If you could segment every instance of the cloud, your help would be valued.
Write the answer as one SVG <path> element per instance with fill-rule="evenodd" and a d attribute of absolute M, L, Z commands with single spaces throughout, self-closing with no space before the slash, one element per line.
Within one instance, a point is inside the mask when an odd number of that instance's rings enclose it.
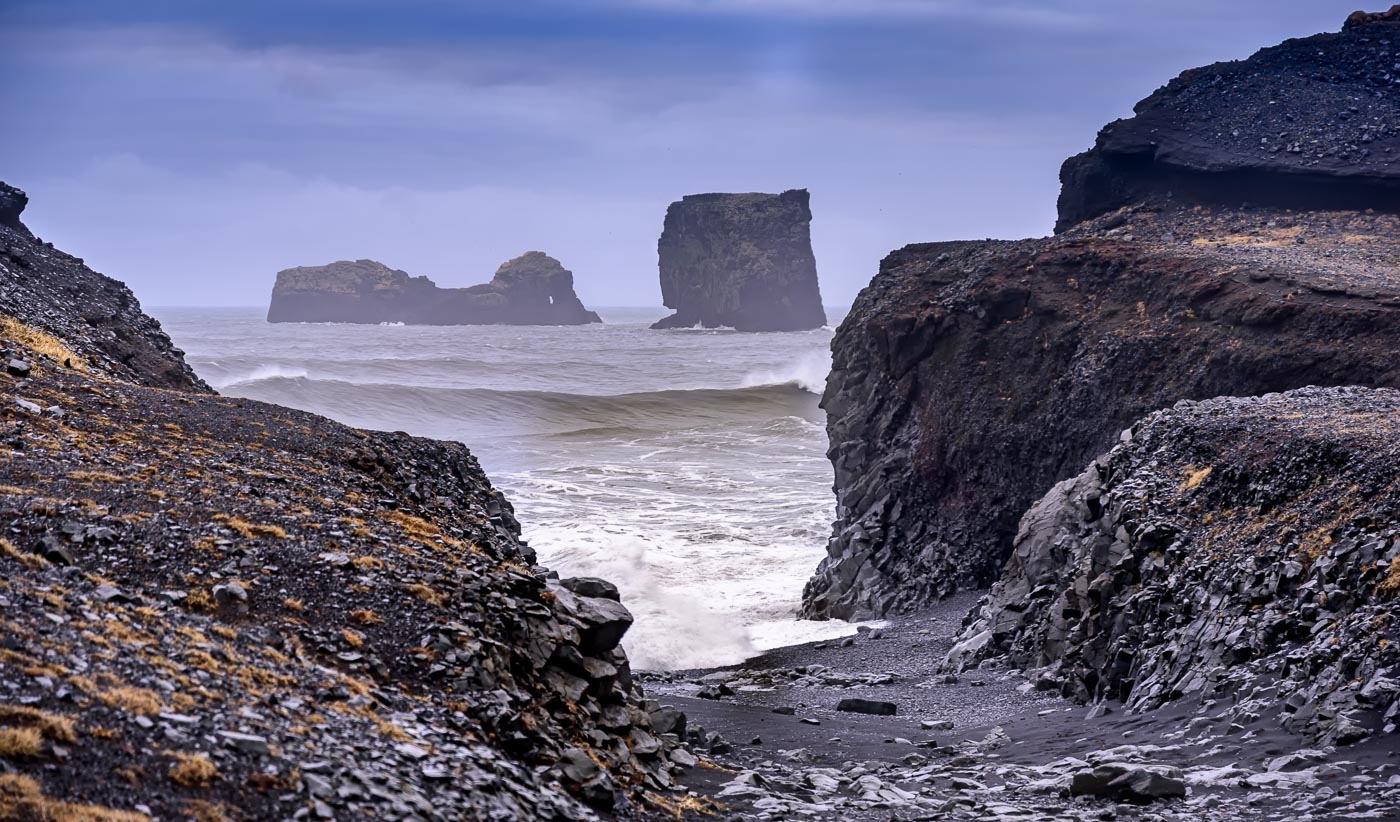
<path fill-rule="evenodd" d="M 959 0 L 613 0 L 617 3 L 647 10 L 692 14 L 746 15 L 875 20 L 964 20 L 1005 24 L 1037 28 L 1088 28 L 1100 25 L 1103 19 L 1099 13 L 1083 9 L 1084 3 L 1068 3 L 1066 8 L 1047 3 L 1038 4 Z"/>

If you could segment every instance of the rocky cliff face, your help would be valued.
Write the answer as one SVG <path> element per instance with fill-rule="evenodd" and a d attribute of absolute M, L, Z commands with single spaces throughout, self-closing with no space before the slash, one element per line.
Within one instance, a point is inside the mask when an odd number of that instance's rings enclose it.
<path fill-rule="evenodd" d="M 268 314 L 268 322 L 338 322 L 361 323 L 400 322 L 407 324 L 448 325 L 471 324 L 572 325 L 602 322 L 597 314 L 585 308 L 573 290 L 573 274 L 553 258 L 536 250 L 502 264 L 490 283 L 466 288 L 439 288 L 426 277 L 414 277 L 371 260 L 342 261 L 323 266 L 291 268 L 278 273 Z"/>
<path fill-rule="evenodd" d="M 1397 218 L 1373 214 L 1139 209 L 1120 211 L 1049 240 L 913 245 L 888 256 L 833 340 L 834 364 L 824 397 L 839 512 L 826 558 L 805 591 L 804 611 L 808 616 L 851 618 L 916 607 L 959 588 L 989 584 L 1008 555 L 1019 517 L 1036 498 L 1110 446 L 1120 430 L 1144 415 L 1182 399 L 1259 394 L 1310 385 L 1400 385 L 1400 275 L 1395 266 Z"/>
<path fill-rule="evenodd" d="M 1241 61 L 1221 63 L 1187 71 L 1137 105 L 1133 117 L 1110 124 L 1101 131 L 1093 149 L 1068 160 L 1062 168 L 1058 231 L 1131 203 L 1146 201 L 1305 208 L 1400 210 L 1400 75 L 1394 45 L 1400 37 L 1400 22 L 1394 14 L 1354 15 L 1343 32 L 1290 40 Z"/>
<path fill-rule="evenodd" d="M 1055 486 L 1023 519 L 1007 569 L 954 648 L 948 664 L 957 669 L 998 658 L 1041 671 L 1037 678 L 1082 701 L 1123 700 L 1130 709 L 1155 708 L 1179 699 L 1204 707 L 1228 706 L 1235 716 L 1277 715 L 1285 726 L 1326 744 L 1354 742 L 1378 731 L 1393 732 L 1400 719 L 1400 632 L 1393 608 L 1400 591 L 1400 544 L 1394 524 L 1400 519 L 1400 391 L 1308 388 L 1284 394 L 1183 403 L 1150 416 L 1122 434 L 1121 443 L 1082 473 Z"/>
<path fill-rule="evenodd" d="M 741 331 L 788 331 L 818 328 L 826 324 L 811 244 L 809 195 L 806 190 L 792 190 L 777 194 L 707 194 L 687 196 L 669 206 L 658 248 L 663 303 L 677 313 L 654 324 L 653 329 L 730 326 Z"/>
<path fill-rule="evenodd" d="M 962 587 L 989 583 L 1008 553 L 1017 521 L 1030 502 L 1110 445 L 1117 431 L 1143 415 L 1182 399 L 1266 393 L 1310 385 L 1396 386 L 1400 281 L 1391 213 L 1400 209 L 1400 128 L 1394 48 L 1400 25 L 1390 13 L 1354 16 L 1344 32 L 1285 42 L 1243 61 L 1188 71 L 1138 105 L 1135 117 L 1106 126 L 1092 150 L 1065 163 L 1057 238 L 1044 240 L 915 245 L 889 255 L 833 340 L 834 366 L 825 395 L 839 512 L 828 554 L 804 593 L 805 615 L 857 618 L 920 605 Z"/>
<path fill-rule="evenodd" d="M 670 787 L 678 767 L 668 759 L 685 719 L 642 697 L 619 643 L 633 620 L 614 588 L 600 579 L 561 580 L 537 567 L 508 504 L 464 445 L 350 428 L 312 414 L 203 392 L 180 358 L 120 285 L 88 273 L 70 258 L 22 237 L 24 266 L 0 263 L 0 294 L 28 295 L 0 325 L 7 366 L 0 375 L 0 728 L 0 819 L 289 818 L 592 819 Z M 95 332 L 70 294 L 97 299 L 123 294 L 130 302 Z M 119 342 L 162 356 L 110 358 L 108 332 Z"/>
<path fill-rule="evenodd" d="M 51 352 L 63 364 L 155 387 L 208 391 L 208 386 L 194 374 L 157 321 L 142 312 L 139 302 L 127 287 L 86 267 L 82 260 L 61 251 L 35 237 L 19 219 L 28 201 L 25 192 L 0 182 L 0 322 L 10 336 L 42 333 L 62 339 L 64 350 Z"/>

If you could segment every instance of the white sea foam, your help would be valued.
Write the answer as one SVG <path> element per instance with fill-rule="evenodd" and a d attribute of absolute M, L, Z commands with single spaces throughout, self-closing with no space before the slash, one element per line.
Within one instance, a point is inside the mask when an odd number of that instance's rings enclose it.
<path fill-rule="evenodd" d="M 308 378 L 308 371 L 305 367 L 290 366 L 278 364 L 265 364 L 257 367 L 248 372 L 219 379 L 211 378 L 210 382 L 217 389 L 277 378 Z"/>
<path fill-rule="evenodd" d="M 823 554 L 833 508 L 823 415 L 815 406 L 830 367 L 829 331 L 766 335 L 728 332 L 658 333 L 646 329 L 656 315 L 597 327 L 458 327 L 267 324 L 257 312 L 161 317 L 200 374 L 225 393 L 299 407 L 366 428 L 398 430 L 468 443 L 493 481 L 506 492 L 542 562 L 565 575 L 597 575 L 615 581 L 637 621 L 623 641 L 638 668 L 671 669 L 731 664 L 768 648 L 850 634 L 854 625 L 796 620 L 802 588 Z"/>
<path fill-rule="evenodd" d="M 825 389 L 825 385 L 832 363 L 830 352 L 826 350 L 806 352 L 787 366 L 774 369 L 760 369 L 752 371 L 746 375 L 742 383 L 745 388 L 769 385 L 796 385 L 808 392 L 820 395 Z"/>

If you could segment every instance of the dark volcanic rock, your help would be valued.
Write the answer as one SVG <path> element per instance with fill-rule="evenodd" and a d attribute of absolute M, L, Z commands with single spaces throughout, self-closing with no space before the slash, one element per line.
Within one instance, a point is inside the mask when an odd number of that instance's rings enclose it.
<path fill-rule="evenodd" d="M 890 702 L 856 698 L 844 698 L 839 701 L 836 707 L 836 711 L 843 712 L 856 713 L 885 716 L 893 716 L 897 714 L 897 704 Z"/>
<path fill-rule="evenodd" d="M 1221 63 L 1187 71 L 1137 105 L 1134 117 L 1109 124 L 1100 132 L 1094 148 L 1067 161 L 1061 171 L 1058 231 L 1133 202 L 1147 201 L 1307 208 L 1400 210 L 1400 65 L 1394 43 L 1400 42 L 1400 21 L 1394 13 L 1368 15 L 1357 13 L 1342 32 L 1290 40 L 1241 61 Z"/>
<path fill-rule="evenodd" d="M 1163 213 L 1121 212 L 1050 240 L 946 243 L 909 246 L 886 257 L 878 276 L 862 293 L 833 340 L 834 364 L 824 396 L 839 512 L 827 558 L 805 590 L 805 614 L 848 619 L 916 606 L 965 586 L 988 584 L 1008 556 L 1019 518 L 1034 500 L 1112 445 L 1120 431 L 1149 412 L 1185 399 L 1258 394 L 1310 385 L 1400 385 L 1400 274 L 1396 270 L 1396 217 L 1364 214 L 1198 213 L 1186 209 Z"/>
<path fill-rule="evenodd" d="M 535 325 L 576 325 L 602 322 L 597 314 L 585 308 L 573 290 L 573 274 L 553 258 L 536 250 L 502 264 L 490 283 L 464 288 L 440 288 L 426 277 L 414 277 L 371 260 L 342 261 L 323 266 L 291 268 L 278 273 L 267 318 L 269 322 L 324 322 L 373 323 L 390 322 L 433 325 L 498 324 Z"/>
<path fill-rule="evenodd" d="M 655 329 L 729 326 L 741 331 L 787 331 L 819 328 L 826 323 L 811 244 L 809 195 L 806 190 L 790 190 L 777 195 L 756 193 L 689 195 L 669 206 L 658 248 L 663 304 L 677 312 L 651 326 Z"/>
<path fill-rule="evenodd" d="M 1239 719 L 1275 715 L 1285 727 L 1328 743 L 1349 744 L 1378 731 L 1394 734 L 1400 717 L 1400 633 L 1394 606 L 1400 591 L 1400 484 L 1400 392 L 1391 389 L 1311 388 L 1260 397 L 1186 402 L 1148 417 L 1123 434 L 1123 442 L 1081 474 L 1058 485 L 1025 516 L 1005 573 L 947 658 L 954 669 L 996 656 L 1062 683 L 1062 693 L 1080 700 L 1122 699 L 1130 709 L 1156 708 L 1177 699 L 1229 709 Z"/>
<path fill-rule="evenodd" d="M 54 365 L 81 370 L 87 369 L 153 387 L 208 391 L 208 386 L 193 373 L 158 322 L 144 313 L 137 299 L 126 286 L 86 267 L 82 261 L 39 240 L 18 219 L 28 201 L 24 192 L 0 182 L 0 322 L 13 321 L 19 325 L 4 328 L 8 334 L 24 338 Z"/>
<path fill-rule="evenodd" d="M 0 432 L 4 438 L 0 525 L 0 819 L 361 818 L 591 820 L 599 817 L 588 805 L 633 816 L 643 792 L 671 789 L 677 739 L 652 734 L 651 712 L 619 643 L 633 619 L 602 580 L 578 581 L 581 596 L 551 582 L 522 540 L 513 511 L 464 444 L 358 430 L 309 413 L 208 393 L 127 291 L 12 227 L 0 227 L 6 253 L 0 257 L 0 357 L 31 365 L 24 374 L 0 373 Z"/>

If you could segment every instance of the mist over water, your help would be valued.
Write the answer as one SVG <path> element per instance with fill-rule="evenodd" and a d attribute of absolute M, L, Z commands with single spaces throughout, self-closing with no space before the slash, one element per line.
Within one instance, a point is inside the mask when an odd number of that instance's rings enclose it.
<path fill-rule="evenodd" d="M 763 648 L 853 633 L 851 625 L 795 620 L 802 586 L 823 554 L 834 507 L 820 395 L 830 363 L 830 330 L 779 334 L 743 334 L 726 330 L 650 331 L 646 326 L 666 313 L 660 309 L 600 309 L 605 325 L 565 327 L 267 324 L 260 309 L 162 309 L 154 312 L 198 373 L 223 394 L 267 401 L 320 413 L 358 427 L 392 430 L 465 442 L 508 495 L 541 562 L 564 575 L 602 575 L 617 584 L 637 621 L 624 642 L 637 667 L 680 668 L 734 663 Z"/>

